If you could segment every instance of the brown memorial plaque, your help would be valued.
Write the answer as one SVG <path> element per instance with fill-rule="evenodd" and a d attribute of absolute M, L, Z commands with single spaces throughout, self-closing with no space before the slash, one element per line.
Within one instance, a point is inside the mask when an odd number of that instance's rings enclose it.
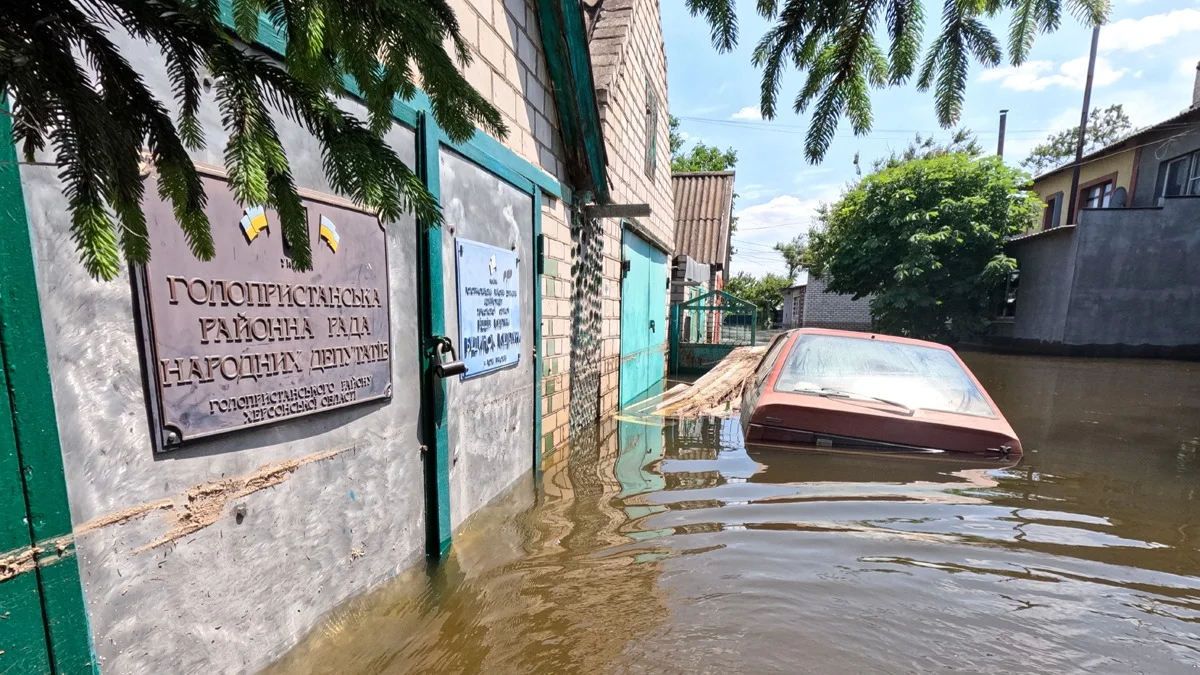
<path fill-rule="evenodd" d="M 147 217 L 153 258 L 139 273 L 143 293 L 138 305 L 146 347 L 146 369 L 153 382 L 152 416 L 161 429 L 160 448 L 197 438 L 391 396 L 391 365 L 386 236 L 376 216 L 306 198 L 313 269 L 304 273 L 293 268 L 276 214 L 267 208 L 239 206 L 224 180 L 206 176 L 207 208 L 216 254 L 212 261 L 199 261 L 191 252 L 170 205 L 157 199 L 157 186 L 146 186 Z"/>

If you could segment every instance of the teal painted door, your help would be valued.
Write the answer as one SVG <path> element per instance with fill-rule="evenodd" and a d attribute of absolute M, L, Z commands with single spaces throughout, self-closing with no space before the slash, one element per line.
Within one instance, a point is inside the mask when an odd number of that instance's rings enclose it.
<path fill-rule="evenodd" d="M 29 516 L 21 475 L 4 367 L 0 367 L 0 559 L 11 559 L 17 561 L 0 570 L 0 656 L 0 672 L 29 673 L 51 672 L 39 582 L 28 520 Z"/>
<path fill-rule="evenodd" d="M 622 282 L 619 400 L 622 407 L 636 400 L 663 379 L 665 366 L 665 348 L 667 336 L 666 307 L 667 255 L 626 229 L 623 234 L 623 260 L 629 265 Z"/>

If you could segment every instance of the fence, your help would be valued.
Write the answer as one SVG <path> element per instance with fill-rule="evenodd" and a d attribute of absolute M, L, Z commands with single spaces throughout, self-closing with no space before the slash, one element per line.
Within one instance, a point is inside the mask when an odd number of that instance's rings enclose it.
<path fill-rule="evenodd" d="M 670 338 L 669 373 L 674 374 L 700 374 L 708 371 L 736 347 L 755 344 L 757 317 L 757 310 L 754 304 L 722 291 L 714 291 L 690 300 L 673 305 Z"/>

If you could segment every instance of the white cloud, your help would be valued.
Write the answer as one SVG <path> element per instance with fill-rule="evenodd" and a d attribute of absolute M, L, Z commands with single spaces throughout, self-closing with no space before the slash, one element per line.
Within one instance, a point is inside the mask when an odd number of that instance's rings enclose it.
<path fill-rule="evenodd" d="M 807 196 L 803 198 L 788 194 L 778 195 L 764 203 L 746 207 L 739 210 L 735 214 L 738 218 L 737 230 L 733 236 L 734 253 L 731 262 L 732 274 L 747 272 L 759 278 L 769 273 L 786 274 L 786 268 L 780 255 L 771 249 L 775 243 L 790 241 L 794 236 L 809 232 L 817 208 L 821 203 L 835 200 L 840 193 L 840 185 L 836 184 L 813 185 L 806 191 Z"/>
<path fill-rule="evenodd" d="M 1052 61 L 1044 60 L 1029 61 L 1017 67 L 1008 67 L 985 70 L 980 77 L 981 81 L 999 81 L 1003 88 L 1019 91 L 1042 91 L 1052 86 L 1059 86 L 1082 89 L 1086 80 L 1087 56 L 1063 62 L 1056 70 Z M 1130 72 L 1128 68 L 1114 69 L 1111 62 L 1105 57 L 1098 57 L 1093 80 L 1093 87 L 1102 87 L 1114 83 Z"/>
<path fill-rule="evenodd" d="M 734 188 L 739 199 L 750 201 L 755 201 L 771 194 L 777 191 L 775 189 L 763 184 L 755 184 L 738 185 Z"/>
<path fill-rule="evenodd" d="M 1102 28 L 1099 47 L 1102 52 L 1113 52 L 1117 51 L 1136 52 L 1171 41 L 1181 34 L 1200 31 L 1200 9 L 1185 8 L 1135 19 L 1129 18 L 1117 21 Z"/>
<path fill-rule="evenodd" d="M 747 106 L 734 113 L 731 117 L 731 119 L 738 120 L 760 120 L 762 119 L 759 106 Z"/>
<path fill-rule="evenodd" d="M 1136 90 L 1121 91 L 1110 99 L 1094 102 L 1093 107 L 1106 107 L 1112 103 L 1122 103 L 1126 113 L 1130 118 L 1134 128 L 1138 128 L 1158 123 L 1181 112 L 1189 106 L 1191 99 L 1191 86 L 1172 86 L 1164 89 L 1152 90 Z"/>

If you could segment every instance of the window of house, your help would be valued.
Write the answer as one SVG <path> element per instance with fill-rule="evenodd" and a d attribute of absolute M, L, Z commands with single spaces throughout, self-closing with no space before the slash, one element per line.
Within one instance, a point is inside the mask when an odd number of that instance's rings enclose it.
<path fill-rule="evenodd" d="M 1183 196 L 1200 196 L 1200 152 L 1195 152 L 1188 155 L 1177 157 L 1166 162 L 1165 178 L 1162 195 L 1166 197 Z"/>
<path fill-rule="evenodd" d="M 1046 201 L 1046 207 L 1043 213 L 1042 222 L 1042 229 L 1050 229 L 1055 227 L 1059 224 L 1055 220 L 1054 216 L 1056 207 L 1056 201 L 1061 198 L 1056 195 L 1056 196 L 1048 198 Z"/>
<path fill-rule="evenodd" d="M 1014 270 L 1009 275 L 1003 293 L 998 299 L 995 309 L 995 317 L 998 319 L 1010 319 L 1015 317 L 1015 313 L 1018 293 L 1019 281 L 1019 271 Z"/>
<path fill-rule="evenodd" d="M 1067 224 L 1077 224 L 1080 210 L 1088 208 L 1108 208 L 1114 191 L 1117 174 L 1113 173 L 1080 186 L 1073 212 L 1069 214 Z"/>
<path fill-rule="evenodd" d="M 645 157 L 645 174 L 650 177 L 654 176 L 657 164 L 657 137 L 656 133 L 657 127 L 658 105 L 657 97 L 653 89 L 651 80 L 647 75 L 645 79 L 646 101 L 646 128 Z"/>
<path fill-rule="evenodd" d="M 1107 181 L 1084 189 L 1082 196 L 1082 204 L 1083 208 L 1107 208 L 1110 204 L 1112 194 L 1114 187 L 1113 181 Z"/>

